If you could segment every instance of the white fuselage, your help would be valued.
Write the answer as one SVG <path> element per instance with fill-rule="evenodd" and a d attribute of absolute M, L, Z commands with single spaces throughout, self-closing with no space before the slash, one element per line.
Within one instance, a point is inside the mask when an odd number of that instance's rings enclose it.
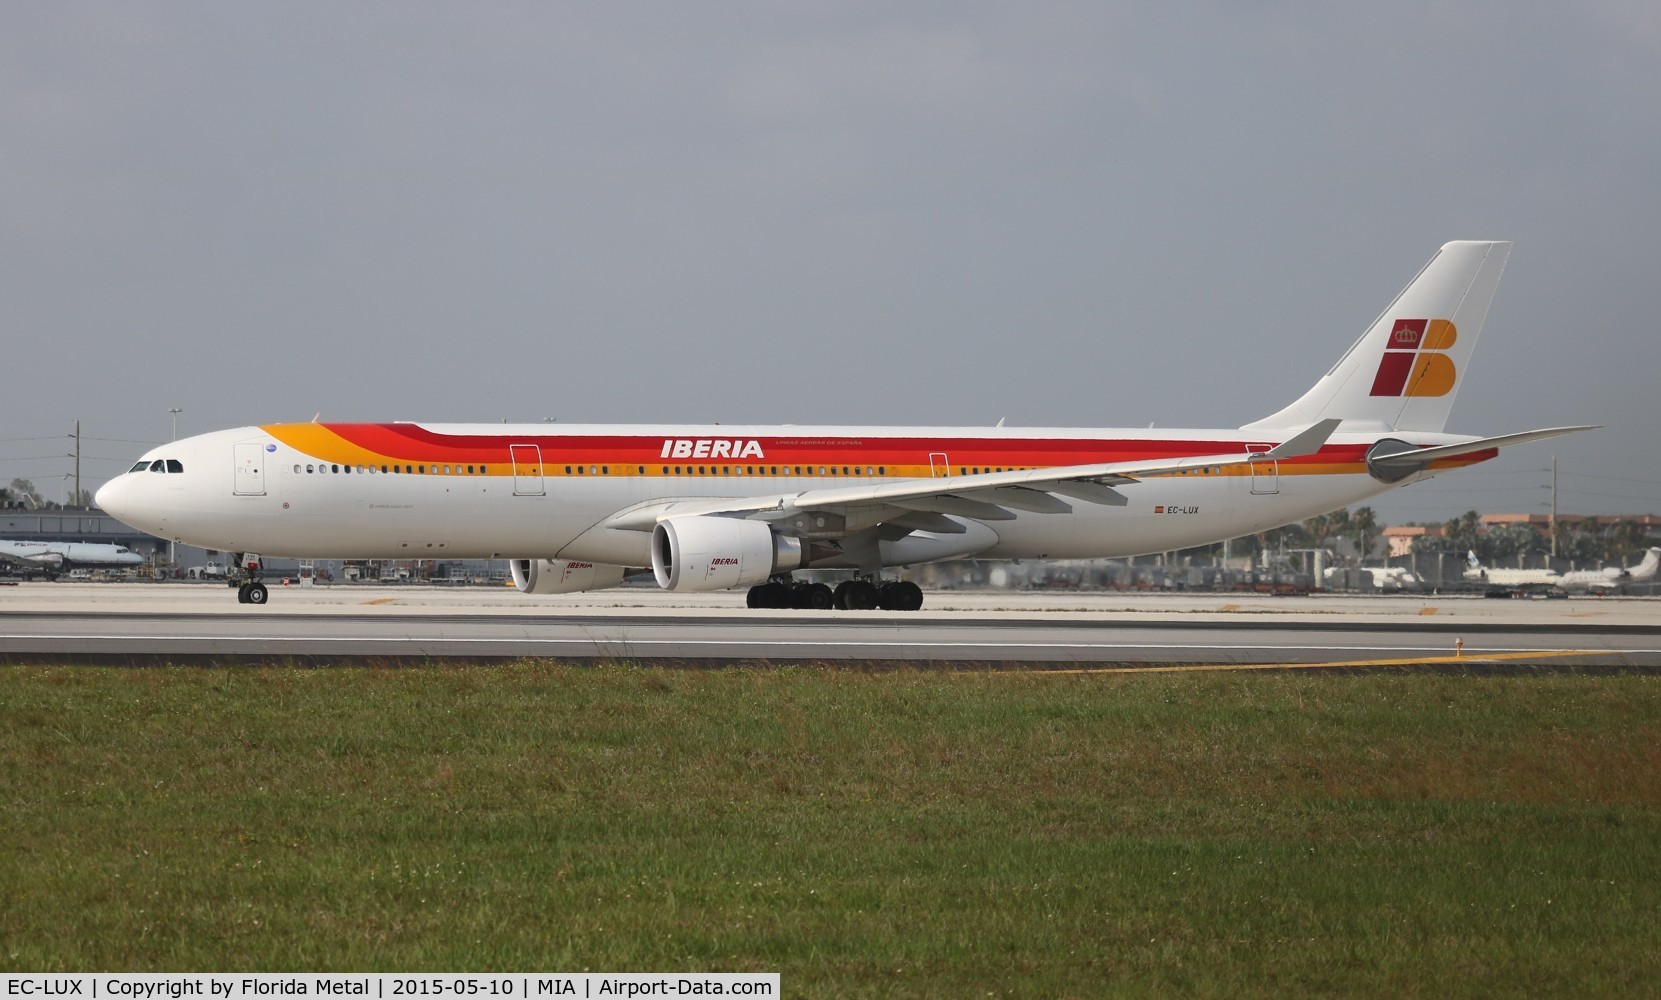
<path fill-rule="evenodd" d="M 0 560 L 26 567 L 38 567 L 44 569 L 82 567 L 135 567 L 143 564 L 145 558 L 122 545 L 106 543 L 0 540 Z"/>
<path fill-rule="evenodd" d="M 605 524 L 632 510 L 715 498 L 792 496 L 805 490 L 1059 464 L 1053 456 L 1109 456 L 1152 451 L 1175 454 L 1239 453 L 1239 462 L 1122 485 L 1123 507 L 1077 501 L 1067 513 L 1014 512 L 1013 519 L 984 522 L 991 533 L 968 554 L 989 558 L 1093 558 L 1172 550 L 1260 531 L 1366 499 L 1394 487 L 1368 475 L 1361 455 L 1377 436 L 1336 436 L 1318 456 L 1295 462 L 1248 462 L 1248 446 L 1259 452 L 1272 443 L 1238 430 L 1166 431 L 804 427 L 572 427 L 469 425 L 419 427 L 426 444 L 467 441 L 473 461 L 445 461 L 442 448 L 422 454 L 369 454 L 352 443 L 358 424 L 332 435 L 317 425 L 278 425 L 216 432 L 161 446 L 99 493 L 100 502 L 117 517 L 162 537 L 214 549 L 316 558 L 549 558 L 634 566 L 648 565 L 650 533 Z M 1416 434 L 1413 443 L 1434 445 L 1470 439 L 1446 434 Z M 700 454 L 676 442 L 730 441 Z M 845 565 L 827 551 L 813 565 Z M 168 458 L 180 472 L 148 469 Z M 300 433 L 323 443 L 297 447 Z"/>

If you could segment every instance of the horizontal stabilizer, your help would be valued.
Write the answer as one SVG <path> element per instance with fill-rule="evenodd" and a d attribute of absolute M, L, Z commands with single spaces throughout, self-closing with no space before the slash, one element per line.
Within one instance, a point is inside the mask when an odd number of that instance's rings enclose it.
<path fill-rule="evenodd" d="M 1403 468 L 1418 467 L 1435 460 L 1456 457 L 1486 450 L 1550 438 L 1595 429 L 1602 425 L 1579 425 L 1522 432 L 1455 444 L 1411 450 L 1387 455 L 1375 455 L 1369 459 L 1370 465 Z"/>

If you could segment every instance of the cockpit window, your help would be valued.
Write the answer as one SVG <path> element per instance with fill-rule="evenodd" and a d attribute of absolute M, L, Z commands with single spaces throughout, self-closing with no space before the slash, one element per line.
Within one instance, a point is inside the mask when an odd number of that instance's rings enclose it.
<path fill-rule="evenodd" d="M 150 463 L 149 471 L 156 473 L 164 473 L 166 470 L 164 460 L 157 459 Z"/>
<path fill-rule="evenodd" d="M 168 473 L 181 473 L 184 471 L 181 461 L 174 459 L 168 459 L 166 462 L 166 468 Z"/>
<path fill-rule="evenodd" d="M 143 471 L 148 468 L 149 462 L 145 460 L 139 460 L 128 472 L 136 472 Z"/>

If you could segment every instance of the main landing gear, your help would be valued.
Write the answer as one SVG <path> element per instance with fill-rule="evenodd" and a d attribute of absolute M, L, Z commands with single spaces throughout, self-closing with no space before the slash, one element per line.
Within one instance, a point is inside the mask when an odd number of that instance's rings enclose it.
<path fill-rule="evenodd" d="M 766 583 L 750 587 L 747 596 L 747 606 L 751 608 L 812 610 L 861 610 L 918 611 L 923 606 L 923 593 L 915 583 L 904 581 L 880 583 L 868 579 L 858 578 L 842 581 L 834 590 L 822 583 L 791 582 L 788 578 L 776 578 Z"/>

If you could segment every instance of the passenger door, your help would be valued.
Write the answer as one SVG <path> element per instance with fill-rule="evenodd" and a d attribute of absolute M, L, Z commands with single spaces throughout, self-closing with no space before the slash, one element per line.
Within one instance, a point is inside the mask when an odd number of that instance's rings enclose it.
<path fill-rule="evenodd" d="M 522 496 L 539 496 L 545 494 L 542 470 L 542 460 L 539 446 L 532 444 L 514 444 L 509 447 L 514 470 L 514 494 Z"/>
<path fill-rule="evenodd" d="M 233 494 L 241 496 L 262 496 L 266 494 L 265 479 L 265 463 L 267 453 L 263 442 L 246 442 L 232 445 L 234 449 Z"/>

